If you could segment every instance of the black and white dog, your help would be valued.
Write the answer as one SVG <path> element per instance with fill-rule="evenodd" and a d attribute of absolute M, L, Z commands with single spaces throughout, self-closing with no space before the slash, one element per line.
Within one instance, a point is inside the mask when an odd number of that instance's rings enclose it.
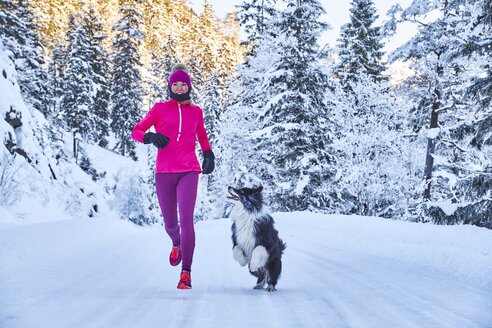
<path fill-rule="evenodd" d="M 258 278 L 255 289 L 263 289 L 266 282 L 267 286 L 266 291 L 275 291 L 277 282 L 280 276 L 282 265 L 281 258 L 286 246 L 278 236 L 278 232 L 274 227 L 274 221 L 268 210 L 264 204 L 261 192 L 263 187 L 255 188 L 242 188 L 238 189 L 231 187 L 228 188 L 229 194 L 228 198 L 236 202 L 236 203 L 230 214 L 231 219 L 233 220 L 232 229 L 233 255 L 235 260 L 242 266 L 249 265 L 249 270 L 251 274 Z"/>

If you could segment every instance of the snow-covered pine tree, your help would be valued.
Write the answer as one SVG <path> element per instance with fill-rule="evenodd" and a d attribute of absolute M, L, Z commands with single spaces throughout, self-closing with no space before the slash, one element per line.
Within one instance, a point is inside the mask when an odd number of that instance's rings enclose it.
<path fill-rule="evenodd" d="M 65 81 L 64 77 L 65 73 L 67 56 L 66 55 L 66 49 L 63 42 L 59 42 L 51 51 L 48 66 L 48 83 L 50 90 L 50 96 L 47 100 L 49 104 L 49 111 L 53 114 L 52 121 L 58 126 L 62 126 L 64 125 L 60 107 L 65 89 L 64 87 Z"/>
<path fill-rule="evenodd" d="M 90 109 L 90 118 L 92 121 L 90 134 L 89 138 L 102 147 L 107 147 L 108 143 L 109 129 L 109 122 L 110 74 L 108 54 L 102 44 L 107 37 L 104 31 L 104 27 L 99 16 L 91 5 L 84 13 L 82 19 L 82 26 L 88 41 L 89 49 L 89 57 L 90 73 L 93 82 L 92 105 Z"/>
<path fill-rule="evenodd" d="M 256 121 L 262 108 L 268 103 L 269 99 L 267 95 L 270 81 L 271 69 L 271 63 L 279 60 L 281 56 L 277 50 L 274 36 L 269 34 L 274 29 L 268 29 L 254 44 L 247 61 L 237 66 L 234 73 L 227 81 L 227 86 L 224 96 L 224 111 L 220 116 L 219 129 L 220 133 L 214 150 L 218 155 L 216 160 L 218 164 L 214 174 L 222 185 L 249 186 L 258 185 L 262 182 L 256 175 L 254 168 L 257 162 L 256 156 L 253 155 L 253 142 L 252 133 L 258 129 Z M 229 210 L 226 202 L 221 214 L 224 218 Z M 267 196 L 273 192 L 265 188 L 264 192 Z"/>
<path fill-rule="evenodd" d="M 195 47 L 198 66 L 201 68 L 201 80 L 207 80 L 210 75 L 217 69 L 218 60 L 218 50 L 220 47 L 220 35 L 218 23 L 212 6 L 206 1 L 204 1 L 202 13 L 199 16 L 200 25 L 198 26 L 200 30 L 197 34 L 198 38 L 193 43 Z"/>
<path fill-rule="evenodd" d="M 485 107 L 490 106 L 492 103 L 492 20 L 492 0 L 475 1 L 472 19 L 470 19 L 470 32 L 468 35 L 467 42 L 463 49 L 463 55 L 467 56 L 470 60 L 478 62 L 485 73 L 471 78 L 473 82 L 468 91 L 470 95 L 477 99 Z"/>
<path fill-rule="evenodd" d="M 175 64 L 180 62 L 179 57 L 178 59 L 175 39 L 169 34 L 164 44 L 160 50 L 154 50 L 152 53 L 150 65 L 150 75 L 148 83 L 150 105 L 160 101 L 165 101 L 167 98 L 168 86 L 167 82 L 172 68 Z"/>
<path fill-rule="evenodd" d="M 191 66 L 190 61 L 196 57 L 194 40 L 195 41 L 201 37 L 199 27 L 200 23 L 194 11 L 189 7 L 188 0 L 173 0 L 173 27 L 180 59 L 181 57 L 187 65 L 191 75 L 196 78 L 196 75 Z"/>
<path fill-rule="evenodd" d="M 279 17 L 270 28 L 278 33 L 276 38 L 271 38 L 278 57 L 269 54 L 274 61 L 270 61 L 270 69 L 265 72 L 254 89 L 257 97 L 265 103 L 256 119 L 257 126 L 247 147 L 250 153 L 249 163 L 257 165 L 252 168 L 270 193 L 274 209 L 291 210 L 326 210 L 332 201 L 333 194 L 329 183 L 334 175 L 334 160 L 331 144 L 332 133 L 328 110 L 324 95 L 328 77 L 320 67 L 318 39 L 321 33 L 327 28 L 327 24 L 320 21 L 320 16 L 325 13 L 318 0 L 305 0 L 303 1 L 288 1 L 286 9 L 280 13 Z"/>
<path fill-rule="evenodd" d="M 142 16 L 142 25 L 140 29 L 144 34 L 144 38 L 143 43 L 145 51 L 142 53 L 152 55 L 153 51 L 162 48 L 162 38 L 160 34 L 161 30 L 162 22 L 161 20 L 164 13 L 161 6 L 163 5 L 161 1 L 147 0 L 141 0 L 141 8 L 140 12 Z"/>
<path fill-rule="evenodd" d="M 130 131 L 141 117 L 142 109 L 142 100 L 143 96 L 142 81 L 140 70 L 141 65 L 139 52 L 139 48 L 143 39 L 143 35 L 140 30 L 141 20 L 141 16 L 139 12 L 134 9 L 134 1 L 126 0 L 119 0 L 120 8 L 119 12 L 121 17 L 113 29 L 115 37 L 113 44 L 114 57 L 112 65 L 113 69 L 112 76 L 111 103 L 112 108 L 111 113 L 111 128 L 116 138 L 116 142 L 115 149 L 121 154 L 136 159 L 135 145 L 131 138 Z"/>
<path fill-rule="evenodd" d="M 143 66 L 150 64 L 153 60 L 153 53 L 158 53 L 165 48 L 164 46 L 168 40 L 167 36 L 171 37 L 176 43 L 176 38 L 179 31 L 182 27 L 179 26 L 175 18 L 176 14 L 184 4 L 178 4 L 178 1 L 174 0 L 161 0 L 157 1 L 153 0 L 142 0 L 140 5 L 137 9 L 140 11 L 142 20 L 141 30 L 144 36 L 141 53 Z"/>
<path fill-rule="evenodd" d="M 59 45 L 61 39 L 65 39 L 65 33 L 68 27 L 70 15 L 76 15 L 81 12 L 81 5 L 88 1 L 72 0 L 52 0 L 48 1 L 44 0 L 28 0 L 32 7 L 32 10 L 35 16 L 35 20 L 38 25 L 38 32 L 45 51 L 44 55 L 49 55 L 53 49 Z"/>
<path fill-rule="evenodd" d="M 215 168 L 221 167 L 223 158 L 216 146 L 220 131 L 220 116 L 223 111 L 223 103 L 219 88 L 219 73 L 215 72 L 204 82 L 204 86 L 201 90 L 201 99 L 200 104 L 203 111 L 205 124 L 208 136 L 216 157 Z M 220 205 L 225 196 L 225 187 L 216 171 L 215 174 L 207 175 L 202 175 L 200 179 L 200 186 L 199 198 L 197 204 L 197 210 L 195 211 L 197 219 L 201 219 L 220 218 L 224 216 Z"/>
<path fill-rule="evenodd" d="M 156 7 L 158 11 L 157 15 L 159 19 L 157 26 L 152 26 L 153 31 L 163 42 L 162 37 L 164 35 L 170 35 L 174 38 L 178 35 L 177 31 L 181 28 L 177 23 L 175 19 L 176 11 L 179 9 L 175 5 L 177 0 L 160 0 L 157 4 L 152 0 L 148 0 L 151 6 Z"/>
<path fill-rule="evenodd" d="M 218 57 L 216 65 L 216 69 L 219 73 L 219 84 L 222 90 L 226 88 L 226 81 L 233 71 L 235 67 L 244 61 L 244 57 L 243 53 L 247 48 L 241 44 L 240 28 L 236 13 L 229 13 L 219 28 L 222 32 L 221 41 L 219 42 Z"/>
<path fill-rule="evenodd" d="M 457 172 L 457 178 L 453 187 L 456 191 L 456 203 L 452 205 L 451 211 L 445 211 L 439 206 L 431 208 L 432 217 L 436 222 L 449 223 L 465 223 L 492 228 L 492 101 L 492 0 L 476 1 L 466 6 L 463 34 L 465 44 L 461 46 L 463 58 L 468 71 L 462 84 L 469 86 L 464 95 L 464 99 L 469 105 L 457 113 L 459 118 L 454 125 L 449 128 L 448 133 L 445 137 L 458 144 L 464 150 L 454 153 L 457 158 L 455 166 L 451 168 L 452 172 Z"/>
<path fill-rule="evenodd" d="M 16 30 L 21 30 L 25 28 L 24 24 L 21 22 L 17 12 L 16 11 L 16 7 L 15 0 L 0 0 L 0 36 L 2 39 L 2 43 L 4 47 L 12 52 L 20 52 L 16 47 L 17 40 L 22 36 L 16 34 Z"/>
<path fill-rule="evenodd" d="M 29 1 L 25 0 L 0 0 L 0 37 L 4 45 L 11 53 L 11 58 L 15 65 L 18 76 L 17 80 L 20 86 L 23 97 L 27 103 L 29 103 L 47 117 L 50 116 L 48 103 L 47 74 L 44 67 L 45 63 L 42 54 L 42 48 L 37 31 L 38 28 L 34 20 Z"/>
<path fill-rule="evenodd" d="M 380 31 L 380 27 L 373 26 L 378 17 L 373 0 L 352 0 L 350 12 L 350 22 L 342 26 L 340 38 L 338 40 L 338 52 L 339 62 L 336 66 L 335 75 L 341 80 L 343 85 L 350 81 L 357 81 L 360 74 L 366 74 L 372 77 L 375 82 L 383 81 L 386 77 L 381 73 L 385 70 L 385 66 L 382 62 L 383 53 L 381 49 L 383 48 L 382 37 Z"/>
<path fill-rule="evenodd" d="M 387 78 L 384 74 L 385 66 L 382 62 L 382 35 L 379 27 L 374 26 L 377 16 L 373 0 L 352 0 L 350 12 L 350 22 L 342 27 L 341 35 L 338 41 L 338 61 L 332 67 L 334 79 L 331 83 L 334 93 L 328 95 L 337 124 L 335 145 L 340 165 L 337 184 L 339 192 L 343 200 L 337 204 L 339 212 L 389 217 L 402 215 L 410 205 L 414 196 L 415 172 L 412 154 L 409 150 L 408 139 L 404 138 L 403 119 L 408 109 L 403 103 L 399 103 L 386 82 Z"/>
<path fill-rule="evenodd" d="M 240 5 L 236 6 L 238 9 L 238 16 L 240 24 L 248 35 L 248 41 L 250 42 L 255 40 L 264 33 L 270 24 L 272 19 L 277 16 L 277 10 L 275 7 L 277 0 L 251 0 L 247 1 L 243 1 Z"/>
<path fill-rule="evenodd" d="M 79 18 L 72 15 L 70 18 L 69 28 L 67 32 L 68 42 L 65 61 L 66 65 L 64 75 L 64 91 L 61 101 L 60 112 L 56 114 L 61 118 L 65 125 L 73 135 L 73 145 L 74 157 L 77 158 L 77 139 L 80 137 L 88 141 L 92 127 L 92 122 L 90 112 L 93 105 L 93 76 L 89 65 L 90 59 L 90 45 Z"/>
<path fill-rule="evenodd" d="M 400 20 L 417 22 L 419 27 L 417 35 L 392 55 L 392 59 L 412 60 L 412 66 L 416 71 L 415 81 L 420 82 L 421 98 L 416 100 L 417 104 L 413 114 L 420 118 L 414 120 L 414 130 L 426 132 L 428 143 L 425 169 L 424 212 L 427 216 L 422 217 L 440 223 L 453 223 L 460 222 L 480 224 L 491 221 L 488 208 L 490 208 L 489 195 L 490 189 L 486 190 L 477 186 L 487 185 L 490 168 L 490 149 L 488 145 L 477 140 L 487 140 L 487 132 L 479 131 L 480 126 L 490 129 L 490 124 L 486 123 L 491 110 L 479 110 L 476 103 L 465 96 L 470 79 L 484 74 L 479 65 L 460 55 L 466 45 L 477 11 L 477 5 L 483 1 L 469 3 L 463 0 L 454 0 L 423 5 L 418 0 L 405 10 L 395 7 L 392 12 L 393 16 L 400 10 Z M 422 25 L 419 19 L 432 11 L 441 13 L 436 19 Z M 429 129 L 425 130 L 421 123 L 426 121 L 420 117 L 430 113 L 431 118 Z M 467 215 L 461 210 L 467 207 Z"/>
<path fill-rule="evenodd" d="M 207 80 L 206 80 L 202 89 L 202 97 L 200 105 L 202 109 L 204 114 L 204 118 L 207 129 L 207 133 L 211 144 L 215 144 L 219 136 L 220 130 L 218 127 L 218 123 L 224 106 L 220 91 L 217 86 L 219 85 L 219 72 L 213 72 Z"/>

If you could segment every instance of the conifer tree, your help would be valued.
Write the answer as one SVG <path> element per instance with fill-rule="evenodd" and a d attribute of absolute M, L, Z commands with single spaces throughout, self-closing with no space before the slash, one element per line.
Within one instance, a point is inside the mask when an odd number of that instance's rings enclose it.
<path fill-rule="evenodd" d="M 222 165 L 222 159 L 219 155 L 220 151 L 217 146 L 220 132 L 220 116 L 223 111 L 223 106 L 221 99 L 220 91 L 218 87 L 219 83 L 219 75 L 216 71 L 204 82 L 204 86 L 201 90 L 201 96 L 200 103 L 203 111 L 205 124 L 210 143 L 214 151 L 217 156 L 216 161 L 216 169 Z M 197 203 L 196 215 L 198 219 L 219 218 L 223 217 L 221 201 L 224 197 L 224 183 L 220 178 L 219 174 L 213 174 L 211 175 L 205 175 L 201 176 L 200 185 L 200 197 Z"/>
<path fill-rule="evenodd" d="M 435 221 L 441 223 L 465 223 L 492 228 L 492 201 L 490 197 L 490 192 L 492 184 L 492 162 L 490 154 L 492 153 L 492 53 L 492 0 L 484 0 L 471 3 L 461 4 L 464 11 L 465 18 L 462 23 L 469 28 L 464 29 L 463 37 L 465 44 L 461 46 L 464 64 L 472 62 L 478 67 L 478 71 L 469 70 L 463 83 L 468 86 L 468 79 L 471 74 L 470 84 L 464 94 L 464 98 L 467 103 L 473 106 L 473 111 L 465 107 L 463 111 L 459 111 L 457 123 L 449 129 L 449 133 L 444 136 L 459 144 L 460 151 L 454 154 L 458 158 L 451 170 L 460 172 L 454 188 L 457 204 L 455 213 L 450 213 L 437 207 L 431 208 L 431 213 Z"/>
<path fill-rule="evenodd" d="M 120 13 L 121 17 L 113 29 L 115 37 L 113 44 L 113 48 L 114 54 L 113 63 L 111 99 L 112 108 L 111 115 L 111 128 L 116 138 L 116 150 L 121 154 L 136 159 L 135 145 L 131 138 L 130 132 L 141 116 L 142 106 L 142 81 L 141 74 L 139 70 L 141 66 L 139 48 L 143 39 L 143 35 L 140 29 L 141 23 L 141 15 L 133 6 L 134 1 L 126 0 L 120 0 Z"/>
<path fill-rule="evenodd" d="M 223 35 L 220 42 L 218 52 L 218 57 L 216 61 L 216 69 L 219 74 L 219 85 L 221 89 L 226 89 L 226 81 L 233 71 L 235 67 L 244 61 L 244 52 L 246 51 L 246 47 L 241 44 L 240 28 L 236 13 L 229 13 L 222 24 L 222 31 Z"/>
<path fill-rule="evenodd" d="M 144 33 L 144 38 L 143 45 L 144 43 L 145 53 L 151 54 L 153 50 L 158 49 L 162 46 L 161 44 L 159 32 L 160 32 L 161 14 L 161 2 L 152 0 L 142 0 L 141 3 L 142 24 L 141 29 Z"/>
<path fill-rule="evenodd" d="M 49 110 L 53 115 L 52 119 L 59 127 L 64 125 L 61 115 L 61 103 L 65 90 L 65 78 L 66 62 L 67 58 L 65 45 L 61 42 L 53 48 L 50 54 L 50 58 L 48 68 L 48 83 L 51 90 L 49 100 L 48 98 Z"/>
<path fill-rule="evenodd" d="M 181 62 L 177 56 L 177 51 L 175 41 L 170 34 L 165 42 L 161 49 L 152 52 L 149 84 L 150 103 L 152 104 L 159 101 L 164 101 L 167 97 L 168 87 L 167 82 L 172 68 L 175 64 Z"/>
<path fill-rule="evenodd" d="M 287 7 L 267 30 L 270 35 L 265 36 L 268 46 L 260 38 L 259 43 L 269 50 L 259 52 L 250 59 L 250 67 L 257 60 L 257 56 L 263 56 L 261 65 L 265 65 L 270 68 L 246 78 L 251 89 L 251 96 L 245 95 L 244 101 L 231 115 L 253 116 L 252 123 L 244 124 L 254 129 L 246 133 L 248 148 L 254 150 L 254 157 L 248 161 L 258 164 L 250 170 L 265 184 L 266 193 L 270 192 L 276 206 L 285 210 L 296 209 L 310 209 L 323 210 L 327 208 L 332 199 L 327 186 L 333 174 L 330 144 L 331 133 L 323 87 L 327 84 L 327 76 L 320 68 L 318 62 L 319 47 L 317 43 L 319 36 L 327 25 L 319 20 L 324 11 L 317 0 L 307 0 L 303 1 L 288 1 Z M 246 106 L 249 101 L 254 112 Z"/>
<path fill-rule="evenodd" d="M 161 22 L 160 21 L 161 27 L 159 35 L 165 35 L 167 34 L 175 36 L 177 35 L 176 30 L 180 28 L 177 25 L 175 19 L 175 14 L 176 10 L 175 5 L 175 0 L 161 0 L 160 4 Z"/>
<path fill-rule="evenodd" d="M 231 77 L 227 82 L 227 92 L 224 99 L 224 112 L 221 116 L 221 134 L 217 142 L 218 151 L 224 160 L 217 167 L 217 172 L 224 184 L 247 185 L 261 181 L 252 167 L 256 166 L 251 162 L 251 147 L 254 143 L 253 134 L 258 128 L 256 122 L 260 112 L 270 99 L 267 93 L 272 70 L 271 63 L 277 62 L 281 56 L 276 46 L 275 38 L 270 32 L 278 35 L 272 27 L 265 30 L 265 33 L 258 37 L 253 47 L 254 51 L 250 52 L 245 62 L 238 66 Z M 228 209 L 224 208 L 224 215 Z M 258 162 L 254 157 L 253 162 Z M 270 192 L 265 188 L 265 193 Z"/>
<path fill-rule="evenodd" d="M 60 40 L 65 38 L 65 32 L 67 31 L 70 15 L 81 11 L 75 10 L 75 6 L 81 1 L 73 0 L 52 0 L 48 1 L 44 0 L 30 0 L 34 14 L 36 18 L 36 22 L 38 25 L 38 31 L 41 42 L 45 48 L 45 52 L 44 55 L 49 55 L 53 49 L 59 46 Z"/>
<path fill-rule="evenodd" d="M 406 21 L 417 21 L 419 28 L 417 35 L 393 54 L 390 59 L 412 60 L 412 66 L 418 73 L 413 79 L 422 86 L 413 113 L 414 130 L 425 132 L 427 139 L 427 147 L 424 176 L 423 211 L 420 218 L 440 223 L 472 223 L 480 225 L 491 225 L 492 217 L 481 214 L 488 213 L 492 205 L 487 199 L 487 191 L 477 186 L 489 184 L 490 161 L 486 159 L 490 149 L 487 143 L 491 119 L 490 107 L 480 107 L 475 100 L 465 97 L 471 76 L 477 77 L 483 74 L 481 70 L 469 65 L 469 58 L 462 56 L 462 52 L 468 41 L 471 34 L 470 28 L 477 22 L 473 17 L 487 17 L 476 7 L 486 3 L 482 1 L 470 3 L 463 0 L 455 0 L 436 3 L 425 7 L 414 4 L 404 10 L 395 6 L 392 15 L 400 11 L 400 19 Z M 424 25 L 420 24 L 419 19 L 431 11 L 439 11 L 441 15 L 435 20 Z M 422 117 L 430 114 L 430 121 L 414 117 Z M 420 87 L 418 83 L 413 83 L 414 88 Z"/>
<path fill-rule="evenodd" d="M 220 91 L 217 86 L 219 85 L 219 73 L 215 72 L 205 81 L 204 86 L 202 90 L 203 97 L 201 103 L 202 103 L 201 107 L 204 113 L 204 119 L 206 124 L 209 141 L 213 144 L 215 144 L 218 138 L 220 132 L 217 125 L 220 120 L 220 116 L 222 112 L 223 103 L 221 97 Z"/>
<path fill-rule="evenodd" d="M 382 58 L 383 54 L 381 50 L 383 46 L 381 39 L 380 28 L 374 26 L 377 16 L 373 0 L 352 0 L 350 12 L 350 22 L 342 26 L 340 35 L 338 49 L 339 63 L 335 71 L 336 76 L 341 80 L 344 85 L 347 81 L 357 81 L 358 75 L 364 73 L 372 77 L 375 82 L 382 81 L 384 78 L 381 73 L 386 69 L 382 62 Z"/>
<path fill-rule="evenodd" d="M 195 44 L 196 40 L 201 38 L 199 31 L 199 27 L 200 23 L 195 13 L 191 9 L 188 4 L 188 0 L 178 0 L 173 2 L 173 8 L 174 18 L 173 30 L 175 31 L 175 35 L 179 57 L 183 59 L 187 64 L 188 68 L 192 70 L 190 63 L 197 55 L 195 49 Z M 194 71 L 189 72 L 194 76 L 196 76 Z"/>
<path fill-rule="evenodd" d="M 290 54 L 281 58 L 274 65 L 276 71 L 271 77 L 272 89 L 270 93 L 277 101 L 266 105 L 265 112 L 260 115 L 259 119 L 262 132 L 270 132 L 270 138 L 261 137 L 256 147 L 264 163 L 273 159 L 272 163 L 277 169 L 276 176 L 270 181 L 279 181 L 282 191 L 276 198 L 284 209 L 306 209 L 325 210 L 331 205 L 332 195 L 327 187 L 334 174 L 332 150 L 330 146 L 332 135 L 323 89 L 327 82 L 327 77 L 320 67 L 318 39 L 321 33 L 327 28 L 327 24 L 320 21 L 320 16 L 325 13 L 318 0 L 304 0 L 302 1 L 289 1 L 277 24 L 280 34 L 279 54 Z M 269 173 L 264 167 L 263 174 L 268 180 Z M 264 145 L 267 151 L 261 151 Z"/>
<path fill-rule="evenodd" d="M 50 116 L 48 103 L 47 75 L 44 67 L 45 63 L 42 54 L 42 48 L 37 31 L 38 27 L 34 20 L 33 14 L 28 0 L 0 0 L 0 36 L 5 47 L 11 51 L 12 57 L 11 58 L 15 65 L 18 73 L 18 80 L 24 100 L 42 113 L 47 117 Z"/>
<path fill-rule="evenodd" d="M 244 29 L 248 35 L 249 42 L 254 41 L 260 36 L 264 34 L 270 23 L 272 18 L 277 17 L 277 11 L 275 7 L 277 0 L 250 0 L 248 1 L 244 1 L 239 5 L 237 6 L 238 10 L 238 16 L 240 24 Z"/>
<path fill-rule="evenodd" d="M 90 113 L 93 103 L 93 84 L 91 70 L 88 64 L 90 59 L 90 45 L 80 20 L 73 15 L 70 18 L 69 28 L 67 32 L 68 42 L 68 47 L 66 53 L 64 79 L 64 88 L 59 115 L 66 126 L 73 135 L 73 149 L 75 158 L 77 158 L 77 141 L 79 137 L 85 140 L 90 140 L 89 136 L 92 129 L 92 122 Z"/>
<path fill-rule="evenodd" d="M 275 40 L 270 34 L 266 33 L 257 39 L 255 46 L 255 51 L 250 54 L 246 62 L 237 66 L 231 77 L 227 81 L 227 86 L 224 93 L 224 111 L 220 116 L 220 136 L 217 140 L 214 150 L 217 154 L 216 176 L 222 185 L 228 185 L 232 184 L 237 186 L 259 184 L 260 180 L 254 169 L 257 160 L 256 156 L 252 156 L 253 134 L 258 128 L 256 121 L 262 109 L 269 100 L 266 92 L 271 72 L 271 63 L 279 60 L 280 56 L 275 45 Z M 221 210 L 220 216 L 226 216 L 228 210 L 227 204 Z M 265 193 L 269 195 L 269 190 L 265 188 Z"/>
<path fill-rule="evenodd" d="M 107 138 L 109 135 L 109 100 L 110 96 L 109 73 L 109 64 L 108 54 L 103 45 L 106 35 L 104 32 L 104 27 L 99 17 L 92 6 L 85 12 L 82 22 L 85 34 L 88 39 L 89 51 L 89 59 L 90 71 L 89 73 L 92 77 L 94 91 L 92 95 L 92 105 L 90 109 L 90 119 L 93 121 L 90 139 L 105 148 L 108 144 Z"/>
<path fill-rule="evenodd" d="M 197 33 L 198 38 L 194 42 L 197 60 L 197 64 L 201 69 L 201 78 L 204 80 L 208 79 L 213 72 L 217 70 L 219 61 L 219 56 L 218 52 L 220 47 L 221 37 L 218 24 L 212 6 L 205 0 L 202 13 L 199 17 L 199 33 Z"/>
<path fill-rule="evenodd" d="M 471 11 L 474 15 L 471 24 L 470 33 L 468 35 L 467 41 L 463 48 L 463 54 L 471 61 L 479 62 L 485 74 L 473 77 L 473 82 L 468 91 L 469 94 L 480 102 L 485 107 L 492 105 L 492 66 L 491 62 L 492 58 L 492 0 L 483 0 L 476 3 Z"/>

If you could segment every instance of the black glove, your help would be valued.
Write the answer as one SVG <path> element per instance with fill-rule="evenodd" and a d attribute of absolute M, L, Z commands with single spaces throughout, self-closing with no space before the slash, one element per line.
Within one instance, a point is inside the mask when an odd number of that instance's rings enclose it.
<path fill-rule="evenodd" d="M 215 165 L 214 161 L 215 157 L 212 151 L 213 150 L 208 150 L 203 153 L 203 157 L 204 156 L 202 167 L 202 173 L 205 174 L 209 174 L 213 172 Z"/>
<path fill-rule="evenodd" d="M 169 143 L 169 138 L 159 133 L 158 133 L 149 132 L 144 135 L 144 144 L 149 144 L 151 143 L 156 147 L 160 149 L 166 147 Z"/>

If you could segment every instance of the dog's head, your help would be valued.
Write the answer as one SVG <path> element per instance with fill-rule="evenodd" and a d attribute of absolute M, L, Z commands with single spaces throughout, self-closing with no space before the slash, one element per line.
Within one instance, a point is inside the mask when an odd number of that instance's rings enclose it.
<path fill-rule="evenodd" d="M 261 192 L 263 189 L 262 185 L 256 188 L 236 188 L 229 186 L 228 189 L 229 194 L 227 198 L 233 201 L 239 202 L 243 205 L 246 210 L 250 212 L 257 211 L 257 212 L 261 210 L 263 205 L 263 198 Z"/>

